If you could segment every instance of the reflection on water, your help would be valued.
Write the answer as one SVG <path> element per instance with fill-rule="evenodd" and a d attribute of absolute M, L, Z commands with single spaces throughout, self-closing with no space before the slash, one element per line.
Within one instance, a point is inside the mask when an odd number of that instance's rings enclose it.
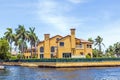
<path fill-rule="evenodd" d="M 120 80 L 120 67 L 116 67 L 102 68 L 30 68 L 26 67 L 14 66 L 7 66 L 7 69 L 5 70 L 0 70 L 0 80 Z"/>

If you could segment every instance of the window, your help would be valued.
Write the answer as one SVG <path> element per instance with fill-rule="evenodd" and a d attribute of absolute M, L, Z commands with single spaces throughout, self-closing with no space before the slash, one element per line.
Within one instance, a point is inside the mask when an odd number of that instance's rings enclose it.
<path fill-rule="evenodd" d="M 92 48 L 92 45 L 90 45 L 90 48 Z"/>
<path fill-rule="evenodd" d="M 56 41 L 60 40 L 58 39 L 60 38 L 56 38 Z"/>
<path fill-rule="evenodd" d="M 44 52 L 44 47 L 40 47 L 40 52 Z"/>
<path fill-rule="evenodd" d="M 63 58 L 71 58 L 71 53 L 63 53 Z"/>
<path fill-rule="evenodd" d="M 87 48 L 92 48 L 92 45 L 88 45 L 87 43 Z"/>
<path fill-rule="evenodd" d="M 84 53 L 82 52 L 80 52 L 80 55 L 84 55 Z"/>
<path fill-rule="evenodd" d="M 80 48 L 82 48 L 82 44 L 80 44 Z"/>
<path fill-rule="evenodd" d="M 60 42 L 60 46 L 64 46 L 64 42 Z"/>
<path fill-rule="evenodd" d="M 53 54 L 51 54 L 51 58 L 54 58 Z"/>
<path fill-rule="evenodd" d="M 87 48 L 89 48 L 89 45 L 87 43 Z"/>
<path fill-rule="evenodd" d="M 44 54 L 40 54 L 40 58 L 44 58 Z"/>
<path fill-rule="evenodd" d="M 55 47 L 53 45 L 51 48 L 51 52 L 55 52 Z"/>

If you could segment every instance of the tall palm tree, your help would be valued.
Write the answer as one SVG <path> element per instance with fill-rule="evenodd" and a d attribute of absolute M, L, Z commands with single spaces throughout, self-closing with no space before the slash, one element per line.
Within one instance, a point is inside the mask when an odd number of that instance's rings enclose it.
<path fill-rule="evenodd" d="M 35 47 L 35 56 L 36 54 L 36 44 L 38 39 L 34 31 L 35 31 L 35 27 L 30 27 L 28 32 L 30 44 L 31 46 L 31 57 L 33 57 L 32 54 L 32 47 Z"/>
<path fill-rule="evenodd" d="M 19 39 L 17 38 L 17 34 L 13 34 L 13 38 L 15 49 L 14 49 L 16 52 L 18 45 L 19 47 L 20 42 L 19 44 Z"/>
<path fill-rule="evenodd" d="M 98 37 L 95 39 L 95 46 L 98 46 L 99 51 L 101 51 L 102 47 L 102 45 L 105 46 L 103 42 L 103 38 L 99 37 L 101 36 L 96 36 Z"/>
<path fill-rule="evenodd" d="M 22 43 L 18 45 L 21 45 L 21 49 L 22 47 L 21 51 L 24 55 L 24 44 L 28 39 L 29 37 L 27 32 L 23 25 L 19 25 L 17 29 L 16 30 L 16 38 L 20 40 L 21 40 Z"/>
<path fill-rule="evenodd" d="M 16 38 L 16 34 L 13 34 L 13 38 L 15 49 L 14 50 L 16 51 L 18 44 L 18 39 Z"/>
<path fill-rule="evenodd" d="M 107 50 L 106 49 L 106 53 L 110 54 L 110 55 L 114 56 L 117 55 L 115 56 L 120 57 L 120 42 L 118 42 L 113 45 L 109 46 Z"/>
<path fill-rule="evenodd" d="M 114 48 L 111 44 L 106 50 L 107 57 L 111 57 L 114 56 Z"/>
<path fill-rule="evenodd" d="M 22 52 L 23 47 L 25 51 L 27 49 L 27 43 L 26 42 L 22 42 L 22 40 L 18 40 L 17 44 L 18 44 L 18 48 L 20 53 Z M 24 43 L 23 45 L 22 43 Z M 21 51 L 21 52 L 20 51 Z"/>
<path fill-rule="evenodd" d="M 119 58 L 120 54 L 120 43 L 118 42 L 114 44 L 114 52 Z"/>
<path fill-rule="evenodd" d="M 102 38 L 99 36 L 98 35 L 94 42 L 94 45 L 97 46 L 98 46 L 99 54 L 99 56 L 102 52 L 101 49 L 102 51 L 102 46 L 106 47 L 105 46 L 103 42 L 103 38 Z"/>
<path fill-rule="evenodd" d="M 94 42 L 94 40 L 92 38 L 88 38 L 88 41 L 92 42 L 93 44 Z"/>
<path fill-rule="evenodd" d="M 7 28 L 7 31 L 4 33 L 5 37 L 8 41 L 10 45 L 10 52 L 12 52 L 12 48 L 13 36 L 13 32 L 12 28 Z"/>

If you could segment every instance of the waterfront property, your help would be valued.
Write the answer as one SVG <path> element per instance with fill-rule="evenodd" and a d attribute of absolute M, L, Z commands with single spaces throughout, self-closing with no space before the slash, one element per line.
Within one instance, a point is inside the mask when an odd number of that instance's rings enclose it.
<path fill-rule="evenodd" d="M 63 37 L 59 35 L 54 36 L 50 38 L 50 34 L 44 34 L 44 40 L 39 42 L 37 45 L 37 47 L 36 51 L 34 47 L 32 50 L 31 50 L 26 50 L 26 52 L 24 54 L 25 58 L 30 58 L 34 55 L 37 55 L 37 58 L 85 58 L 87 54 L 88 55 L 91 57 L 92 57 L 92 43 L 86 40 L 84 40 L 80 38 L 76 38 L 75 35 L 75 29 L 70 29 L 70 32 L 71 34 L 64 37 Z M 32 51 L 32 55 L 31 52 L 31 51 Z"/>

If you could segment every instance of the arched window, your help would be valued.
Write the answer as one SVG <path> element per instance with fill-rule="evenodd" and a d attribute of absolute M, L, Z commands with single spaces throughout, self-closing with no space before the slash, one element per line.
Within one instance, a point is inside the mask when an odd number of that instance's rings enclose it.
<path fill-rule="evenodd" d="M 80 55 L 84 55 L 84 53 L 82 52 L 80 52 Z"/>
<path fill-rule="evenodd" d="M 60 40 L 58 39 L 60 38 L 56 38 L 56 41 Z"/>
<path fill-rule="evenodd" d="M 89 53 L 88 54 L 91 58 L 91 53 Z"/>
<path fill-rule="evenodd" d="M 55 47 L 53 45 L 51 48 L 51 52 L 55 52 Z"/>
<path fill-rule="evenodd" d="M 44 47 L 40 47 L 40 52 L 44 52 Z"/>

